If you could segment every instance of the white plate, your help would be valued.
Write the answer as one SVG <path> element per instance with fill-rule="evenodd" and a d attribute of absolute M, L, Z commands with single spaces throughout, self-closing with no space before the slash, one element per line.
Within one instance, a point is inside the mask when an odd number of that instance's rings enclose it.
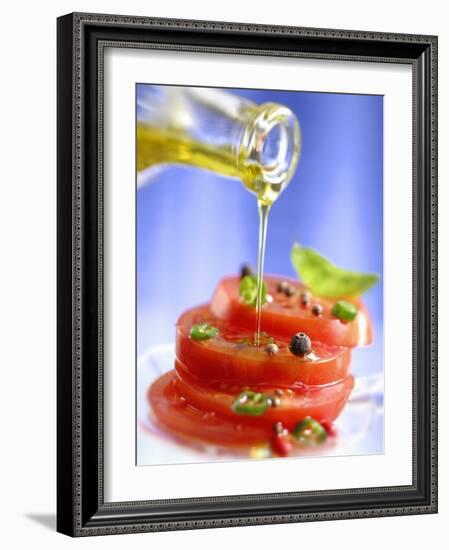
<path fill-rule="evenodd" d="M 247 452 L 234 452 L 212 445 L 194 443 L 188 444 L 175 438 L 161 429 L 154 420 L 146 395 L 149 385 L 160 376 L 174 367 L 174 344 L 156 346 L 139 358 L 137 366 L 137 465 L 143 465 L 193 463 L 232 460 L 239 460 L 250 457 Z M 383 452 L 383 373 L 357 378 L 351 397 L 343 412 L 336 422 L 339 437 L 329 440 L 326 444 L 307 451 L 307 456 L 316 455 L 336 456 L 368 454 L 378 454 Z M 305 457 L 305 450 L 300 453 Z"/>

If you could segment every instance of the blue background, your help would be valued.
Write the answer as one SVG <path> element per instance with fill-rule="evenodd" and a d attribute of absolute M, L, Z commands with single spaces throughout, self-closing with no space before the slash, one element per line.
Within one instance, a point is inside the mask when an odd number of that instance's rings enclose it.
<path fill-rule="evenodd" d="M 256 103 L 271 101 L 287 105 L 297 116 L 302 130 L 302 151 L 298 168 L 290 184 L 272 208 L 269 221 L 266 257 L 266 272 L 295 276 L 289 257 L 293 241 L 313 247 L 341 267 L 383 274 L 383 96 L 233 89 L 233 93 L 246 97 Z M 155 345 L 173 341 L 176 317 L 186 308 L 209 301 L 216 284 L 223 275 L 237 272 L 243 262 L 257 263 L 258 215 L 255 197 L 246 190 L 239 181 L 190 167 L 167 166 L 137 193 L 137 286 L 138 354 Z M 367 373 L 382 370 L 382 345 L 383 293 L 382 280 L 364 296 L 375 325 L 375 345 L 365 350 L 356 350 L 364 353 L 358 370 Z"/>

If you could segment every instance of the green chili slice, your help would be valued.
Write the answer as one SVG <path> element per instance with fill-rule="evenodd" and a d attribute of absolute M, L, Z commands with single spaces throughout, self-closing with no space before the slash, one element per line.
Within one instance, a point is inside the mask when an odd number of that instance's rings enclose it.
<path fill-rule="evenodd" d="M 341 320 L 346 321 L 350 321 L 354 320 L 357 314 L 357 309 L 355 305 L 349 302 L 341 300 L 335 303 L 331 310 L 332 314 Z"/>
<path fill-rule="evenodd" d="M 320 444 L 325 442 L 327 438 L 327 433 L 324 427 L 317 421 L 311 417 L 306 417 L 300 422 L 296 425 L 292 432 L 294 438 L 301 443 L 308 445 L 315 445 Z"/>
<path fill-rule="evenodd" d="M 190 338 L 197 340 L 207 340 L 212 338 L 216 336 L 218 332 L 217 328 L 207 323 L 200 323 L 192 326 L 190 330 Z"/>
<path fill-rule="evenodd" d="M 240 296 L 245 304 L 251 306 L 256 307 L 257 294 L 258 282 L 257 276 L 253 275 L 247 275 L 242 278 L 239 287 L 239 292 Z M 267 290 L 266 283 L 262 280 L 262 303 L 263 305 L 266 301 Z"/>
<path fill-rule="evenodd" d="M 232 405 L 232 409 L 236 414 L 245 415 L 251 415 L 256 416 L 261 415 L 270 407 L 270 399 L 268 395 L 251 391 L 244 391 L 237 396 Z"/>

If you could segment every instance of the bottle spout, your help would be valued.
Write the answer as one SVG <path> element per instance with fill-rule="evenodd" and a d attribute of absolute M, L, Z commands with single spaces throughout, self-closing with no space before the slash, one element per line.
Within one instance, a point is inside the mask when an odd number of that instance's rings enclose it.
<path fill-rule="evenodd" d="M 245 127 L 238 156 L 245 186 L 257 195 L 260 200 L 271 204 L 288 185 L 296 169 L 300 153 L 301 143 L 301 136 L 299 123 L 294 113 L 284 105 L 265 103 L 258 108 L 254 115 Z"/>

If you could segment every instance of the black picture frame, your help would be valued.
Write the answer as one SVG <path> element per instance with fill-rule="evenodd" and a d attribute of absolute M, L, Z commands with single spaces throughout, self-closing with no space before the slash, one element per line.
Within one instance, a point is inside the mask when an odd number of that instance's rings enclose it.
<path fill-rule="evenodd" d="M 437 512 L 437 37 L 431 36 L 184 20 L 76 13 L 58 18 L 57 95 L 58 188 L 57 219 L 58 383 L 57 530 L 70 536 L 79 536 L 353 518 Z M 105 503 L 103 497 L 103 447 L 102 443 L 103 409 L 102 317 L 103 253 L 102 121 L 101 116 L 102 86 L 102 46 L 107 42 L 120 46 L 159 47 L 189 51 L 195 50 L 277 56 L 290 56 L 412 64 L 413 73 L 413 192 L 413 295 L 413 396 L 413 483 L 409 486 L 381 487 L 296 493 L 249 495 L 154 501 L 130 502 Z"/>

